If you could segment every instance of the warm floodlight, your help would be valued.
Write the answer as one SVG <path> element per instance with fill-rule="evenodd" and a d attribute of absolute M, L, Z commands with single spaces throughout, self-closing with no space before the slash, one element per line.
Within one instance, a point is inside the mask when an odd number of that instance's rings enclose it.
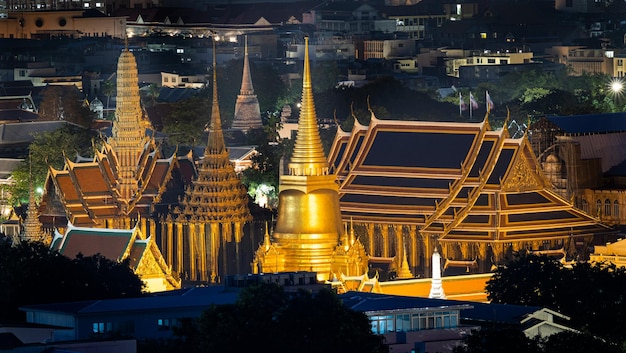
<path fill-rule="evenodd" d="M 620 97 L 624 92 L 624 81 L 620 78 L 614 78 L 609 82 L 608 89 L 609 87 L 609 92 L 612 96 L 616 97 Z"/>

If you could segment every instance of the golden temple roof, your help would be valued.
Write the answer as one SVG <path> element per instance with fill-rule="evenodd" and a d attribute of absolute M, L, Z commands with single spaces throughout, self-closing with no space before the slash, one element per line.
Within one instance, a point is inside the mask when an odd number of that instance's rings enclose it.
<path fill-rule="evenodd" d="M 329 154 L 329 164 L 341 183 L 339 193 L 343 219 L 370 223 L 417 225 L 422 233 L 437 235 L 440 241 L 487 241 L 542 240 L 587 235 L 608 230 L 599 220 L 581 211 L 552 191 L 537 162 L 526 138 L 511 139 L 506 130 L 492 131 L 487 121 L 476 123 L 380 120 L 373 117 L 369 126 L 356 125 L 350 134 L 338 133 Z"/>

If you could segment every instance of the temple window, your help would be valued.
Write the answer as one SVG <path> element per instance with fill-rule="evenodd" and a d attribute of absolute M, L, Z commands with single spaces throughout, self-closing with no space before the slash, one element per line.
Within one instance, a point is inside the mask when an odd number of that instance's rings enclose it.
<path fill-rule="evenodd" d="M 619 211 L 619 204 L 618 200 L 615 200 L 613 204 L 613 216 L 617 218 L 618 218 L 620 214 Z"/>
<path fill-rule="evenodd" d="M 597 200 L 596 203 L 596 214 L 599 216 L 602 209 L 601 208 L 602 204 L 601 206 L 601 200 Z"/>
<path fill-rule="evenodd" d="M 607 216 L 611 216 L 611 204 L 610 200 L 606 199 L 604 203 L 604 214 Z"/>
<path fill-rule="evenodd" d="M 586 199 L 583 199 L 582 202 L 582 210 L 587 213 L 589 212 L 589 205 Z"/>

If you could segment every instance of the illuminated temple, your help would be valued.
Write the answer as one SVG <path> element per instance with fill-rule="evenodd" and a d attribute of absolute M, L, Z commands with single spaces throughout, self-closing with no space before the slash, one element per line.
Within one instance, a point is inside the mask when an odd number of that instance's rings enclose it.
<path fill-rule="evenodd" d="M 411 279 L 430 276 L 433 252 L 442 258 L 443 283 L 448 269 L 456 267 L 474 273 L 485 273 L 520 249 L 558 257 L 564 261 L 588 258 L 588 247 L 611 230 L 554 192 L 538 164 L 526 136 L 512 139 L 506 128 L 494 131 L 487 120 L 470 123 L 381 120 L 372 115 L 368 127 L 356 121 L 351 131 L 338 130 L 327 157 L 321 143 L 311 85 L 307 38 L 305 42 L 302 102 L 295 147 L 284 176 L 280 175 L 278 216 L 274 227 L 266 226 L 264 241 L 254 241 L 247 195 L 229 159 L 222 130 L 214 62 L 212 111 L 206 148 L 196 166 L 191 155 L 163 157 L 152 135 L 146 133 L 147 124 L 140 104 L 136 60 L 126 48 L 118 60 L 117 107 L 111 136 L 89 157 L 67 158 L 63 170 L 50 169 L 39 215 L 47 231 L 54 229 L 64 234 L 63 228 L 121 230 L 137 246 L 145 246 L 151 266 L 137 262 L 136 271 L 159 266 L 161 279 L 152 281 L 169 288 L 186 281 L 193 283 L 222 282 L 225 274 L 315 271 L 320 281 L 342 281 L 345 287 L 351 281 L 381 288 L 368 277 L 378 271 L 390 273 L 389 279 Z M 245 55 L 243 92 L 250 78 Z M 113 243 L 97 241 L 104 254 Z M 100 237 L 117 233 L 101 232 Z M 246 92 L 253 93 L 251 82 Z"/>
<path fill-rule="evenodd" d="M 356 122 L 351 132 L 338 131 L 329 154 L 329 163 L 338 180 L 340 207 L 344 221 L 352 220 L 371 258 L 371 263 L 388 261 L 391 271 L 401 269 L 405 250 L 412 275 L 429 275 L 431 259 L 434 249 L 440 247 L 444 271 L 451 267 L 459 267 L 468 272 L 488 272 L 493 265 L 500 264 L 515 251 L 524 250 L 557 257 L 564 261 L 588 258 L 587 250 L 597 236 L 611 232 L 599 220 L 578 209 L 554 192 L 543 174 L 526 137 L 511 138 L 506 128 L 494 132 L 487 119 L 478 123 L 378 120 L 372 112 L 371 122 L 367 127 Z"/>
<path fill-rule="evenodd" d="M 341 275 L 361 275 L 367 271 L 367 256 L 359 240 L 355 238 L 354 233 L 343 229 L 339 207 L 338 186 L 336 182 L 336 176 L 329 172 L 329 165 L 323 149 L 319 133 L 311 83 L 308 49 L 308 38 L 305 38 L 305 48 L 301 110 L 294 150 L 288 164 L 288 173 L 280 176 L 280 184 L 277 223 L 271 238 L 267 232 L 264 241 L 257 251 L 253 263 L 253 272 L 286 272 L 305 271 L 316 272 L 319 281 L 330 280 Z"/>
<path fill-rule="evenodd" d="M 247 205 L 247 194 L 236 175 L 223 140 L 215 86 L 212 118 L 206 149 L 196 168 L 191 155 L 163 158 L 153 137 L 146 133 L 147 123 L 140 102 L 136 60 L 127 47 L 119 57 L 117 73 L 117 104 L 111 137 L 102 142 L 103 147 L 94 150 L 94 158 L 78 157 L 74 160 L 67 159 L 63 170 L 50 169 L 40 211 L 40 219 L 46 220 L 45 228 L 62 230 L 67 223 L 75 227 L 126 230 L 137 229 L 139 235 L 157 244 L 165 262 L 176 278 L 168 279 L 168 286 L 181 280 L 195 282 L 216 282 L 227 272 L 250 271 L 239 267 L 240 250 L 237 246 L 241 240 L 244 225 L 251 218 Z M 106 252 L 107 242 L 99 242 L 102 254 Z M 235 244 L 234 250 L 227 254 L 227 244 Z M 140 272 L 144 265 L 135 269 Z M 99 234 L 105 238 L 107 232 Z M 164 275 L 172 275 L 165 270 Z M 155 265 L 162 266 L 158 260 Z"/>

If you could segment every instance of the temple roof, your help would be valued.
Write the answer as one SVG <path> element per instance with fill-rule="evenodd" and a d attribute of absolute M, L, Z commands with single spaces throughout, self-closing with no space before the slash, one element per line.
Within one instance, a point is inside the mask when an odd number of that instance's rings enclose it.
<path fill-rule="evenodd" d="M 355 125 L 351 133 L 338 132 L 329 155 L 329 164 L 338 177 L 341 208 L 343 219 L 375 223 L 418 225 L 422 232 L 438 235 L 440 240 L 507 241 L 518 239 L 550 239 L 555 237 L 578 236 L 608 230 L 598 220 L 584 213 L 552 191 L 537 162 L 526 138 L 511 139 L 507 130 L 492 131 L 487 121 L 471 123 L 381 120 L 372 115 L 370 126 Z"/>

